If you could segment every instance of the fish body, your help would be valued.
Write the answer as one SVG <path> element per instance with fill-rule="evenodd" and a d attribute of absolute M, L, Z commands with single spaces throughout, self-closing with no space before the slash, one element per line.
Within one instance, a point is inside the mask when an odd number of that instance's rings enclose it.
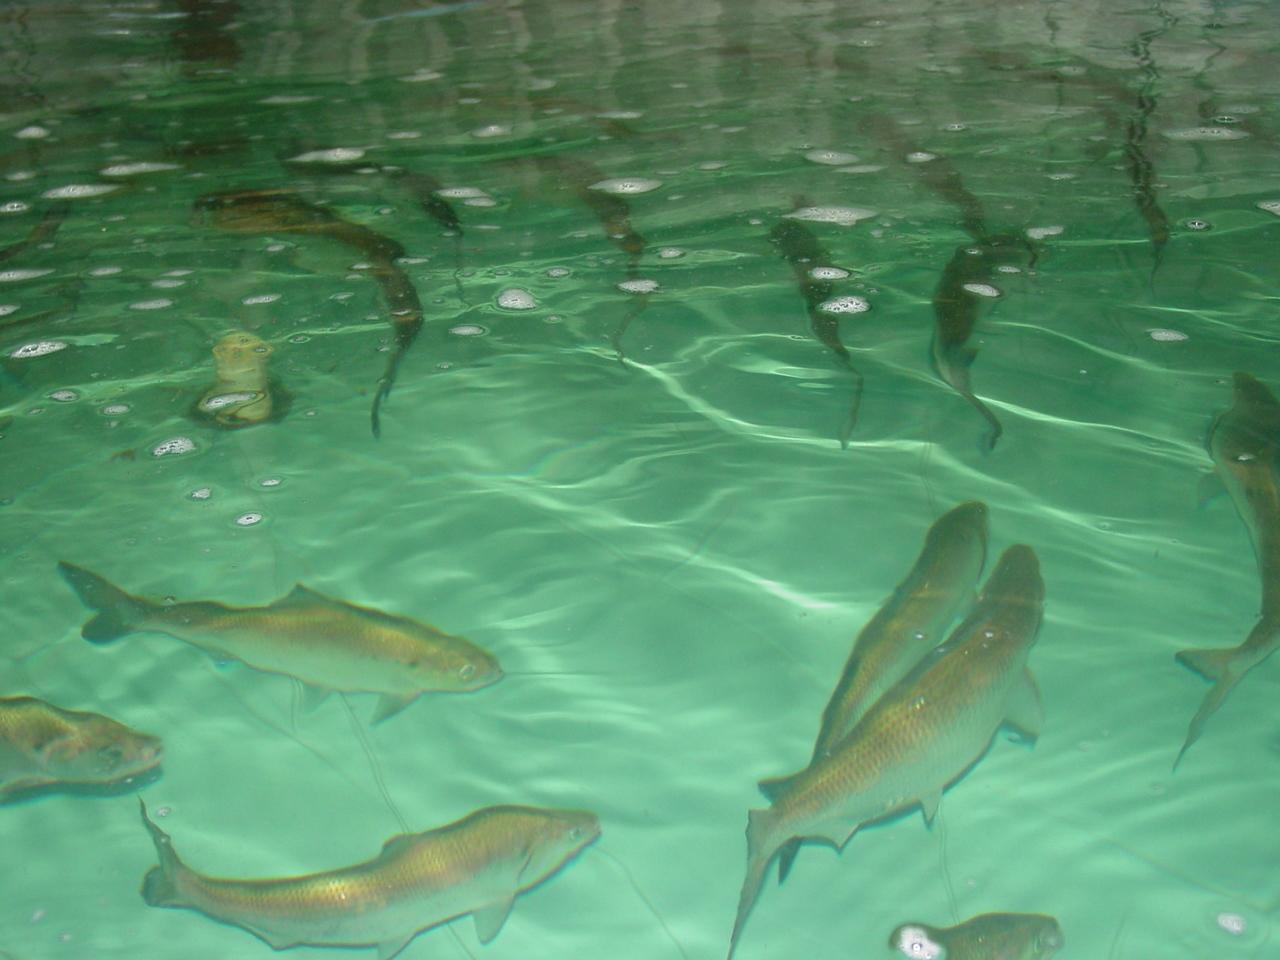
<path fill-rule="evenodd" d="M 1230 692 L 1246 673 L 1268 658 L 1280 644 L 1280 404 L 1267 387 L 1248 373 L 1238 372 L 1233 377 L 1234 405 L 1217 417 L 1209 433 L 1208 445 L 1214 464 L 1250 534 L 1261 579 L 1261 615 L 1245 640 L 1236 647 L 1180 650 L 1176 659 L 1214 683 L 1190 724 L 1186 738 L 1174 766 L 1199 737 L 1209 717 L 1220 707 Z"/>
<path fill-rule="evenodd" d="M 830 281 L 812 276 L 813 268 L 831 265 L 829 257 L 812 232 L 801 223 L 793 219 L 783 218 L 771 229 L 770 238 L 791 267 L 802 296 L 805 300 L 811 331 L 816 339 L 828 349 L 854 378 L 854 394 L 846 420 L 839 437 L 842 447 L 846 447 L 856 423 L 863 387 L 863 375 L 853 365 L 850 353 L 841 340 L 837 316 L 821 307 L 831 298 L 833 287 Z"/>
<path fill-rule="evenodd" d="M 929 651 L 938 645 L 961 607 L 972 599 L 986 556 L 988 510 L 982 502 L 970 501 L 953 508 L 932 524 L 914 567 L 858 635 L 839 681 L 825 709 L 812 760 L 825 758 L 851 731 L 877 699 L 907 674 Z"/>
<path fill-rule="evenodd" d="M 986 443 L 989 450 L 994 447 L 1002 433 L 1002 426 L 991 410 L 972 391 L 969 372 L 978 352 L 969 342 L 977 322 L 980 301 L 985 298 L 969 289 L 972 284 L 989 285 L 996 269 L 1007 249 L 1015 243 L 1025 249 L 1027 245 L 1011 238 L 999 237 L 958 247 L 944 271 L 932 301 L 935 315 L 935 331 L 931 348 L 933 364 L 940 378 L 965 399 L 988 423 L 990 430 Z"/>
<path fill-rule="evenodd" d="M 289 190 L 226 191 L 202 196 L 196 202 L 196 209 L 216 227 L 234 233 L 259 234 L 291 233 L 324 236 L 353 248 L 369 260 L 369 272 L 379 284 L 387 304 L 394 332 L 394 345 L 375 393 L 371 408 L 371 427 L 375 437 L 380 435 L 380 407 L 392 388 L 400 363 L 419 333 L 423 324 L 423 311 L 413 283 L 395 261 L 406 253 L 398 242 L 367 228 L 343 219 L 325 209 L 309 203 Z"/>
<path fill-rule="evenodd" d="M 1005 913 L 991 913 L 975 916 L 953 927 L 939 928 L 916 922 L 902 924 L 892 932 L 889 942 L 890 947 L 913 960 L 1046 960 L 1064 946 L 1064 937 L 1056 919 L 1048 915 Z"/>
<path fill-rule="evenodd" d="M 390 960 L 421 932 L 466 914 L 473 915 L 480 940 L 486 943 L 498 933 L 516 896 L 552 876 L 600 833 L 597 817 L 590 812 L 502 805 L 481 809 L 453 823 L 430 831 L 393 837 L 368 861 L 337 869 L 294 877 L 238 879 L 207 876 L 189 868 L 179 857 L 169 836 L 150 820 L 143 805 L 142 816 L 161 862 L 145 876 L 141 894 L 150 906 L 197 910 L 212 919 L 244 928 L 277 949 L 301 945 L 377 948 L 380 960 Z"/>
<path fill-rule="evenodd" d="M 136 731 L 110 718 L 94 713 L 68 710 L 31 697 L 0 698 L 0 802 L 30 790 L 53 786 L 112 785 L 149 772 L 159 767 L 163 746 L 158 738 Z"/>
<path fill-rule="evenodd" d="M 288 595 L 265 606 L 235 607 L 208 601 L 161 604 L 125 593 L 98 575 L 63 561 L 58 569 L 87 606 L 100 612 L 81 628 L 84 638 L 102 644 L 134 632 L 162 632 L 198 647 L 219 659 L 233 659 L 259 670 L 291 676 L 320 691 L 369 692 L 381 694 L 376 720 L 386 719 L 425 691 L 470 691 L 498 681 L 503 672 L 492 656 L 469 641 L 406 617 L 394 615 L 322 595 L 299 584 Z"/>
<path fill-rule="evenodd" d="M 1041 721 L 1039 697 L 1025 664 L 1042 618 L 1044 587 L 1035 553 L 1026 545 L 1015 545 L 1004 552 L 971 613 L 947 639 L 883 696 L 867 712 L 830 755 L 789 778 L 773 781 L 771 807 L 750 811 L 747 830 L 748 864 L 728 953 L 730 959 L 772 859 L 794 838 L 816 838 L 842 848 L 860 826 L 920 804 L 928 821 L 935 814 L 943 789 L 983 755 L 1000 724 L 1007 722 L 1034 737 Z"/>

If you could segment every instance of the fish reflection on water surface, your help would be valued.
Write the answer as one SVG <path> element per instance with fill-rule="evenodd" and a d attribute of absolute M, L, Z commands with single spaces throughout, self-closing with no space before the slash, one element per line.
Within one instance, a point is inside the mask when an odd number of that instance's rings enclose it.
<path fill-rule="evenodd" d="M 197 910 L 212 919 L 244 928 L 279 950 L 300 945 L 377 948 L 379 960 L 391 960 L 422 931 L 471 913 L 479 940 L 486 944 L 497 935 L 512 908 L 514 898 L 552 876 L 601 833 L 597 817 L 591 812 L 518 806 L 496 806 L 478 810 L 453 823 L 428 831 L 391 837 L 373 859 L 347 867 L 296 877 L 233 879 L 208 876 L 192 870 L 179 857 L 169 836 L 148 817 L 144 803 L 140 810 L 161 862 L 145 876 L 141 895 L 150 906 Z"/>
<path fill-rule="evenodd" d="M 160 632 L 182 640 L 221 659 L 234 659 L 256 669 L 290 676 L 320 692 L 373 692 L 381 695 L 374 721 L 382 720 L 398 712 L 424 692 L 475 690 L 500 680 L 503 672 L 494 657 L 469 641 L 411 619 L 331 598 L 298 584 L 290 594 L 262 607 L 233 607 L 210 601 L 159 603 L 128 594 L 95 573 L 62 561 L 58 569 L 86 605 L 99 612 L 82 626 L 82 636 L 95 643 L 107 643 L 134 632 Z"/>
<path fill-rule="evenodd" d="M 101 787 L 122 784 L 157 769 L 163 757 L 160 739 L 136 731 L 108 717 L 94 713 L 68 710 L 31 697 L 0 698 L 0 803 L 43 788 L 87 786 Z"/>

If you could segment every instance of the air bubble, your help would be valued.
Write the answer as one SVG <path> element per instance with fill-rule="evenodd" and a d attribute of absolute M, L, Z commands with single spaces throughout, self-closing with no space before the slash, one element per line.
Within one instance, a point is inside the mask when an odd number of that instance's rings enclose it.
<path fill-rule="evenodd" d="M 1245 932 L 1247 925 L 1245 918 L 1240 914 L 1228 912 L 1222 912 L 1217 915 L 1216 920 L 1219 927 L 1226 932 L 1237 937 Z"/>
<path fill-rule="evenodd" d="M 53 273 L 53 269 L 13 269 L 11 270 L 0 271 L 0 282 L 15 282 L 38 278 Z"/>
<path fill-rule="evenodd" d="M 48 129 L 38 125 L 29 125 L 15 132 L 14 137 L 20 139 L 42 139 L 46 138 L 51 134 Z"/>
<path fill-rule="evenodd" d="M 1275 215 L 1280 216 L 1280 200 L 1266 200 L 1260 201 L 1256 204 L 1258 208 Z"/>
<path fill-rule="evenodd" d="M 259 392 L 251 391 L 242 391 L 215 395 L 206 397 L 199 402 L 200 409 L 205 412 L 215 412 L 229 406 L 247 403 L 254 400 L 260 396 Z"/>
<path fill-rule="evenodd" d="M 851 314 L 867 312 L 870 308 L 869 304 L 864 298 L 857 296 L 842 296 L 827 300 L 820 304 L 818 309 L 826 313 L 839 314 Z"/>
<path fill-rule="evenodd" d="M 1247 132 L 1222 126 L 1201 126 L 1175 130 L 1165 131 L 1163 135 L 1170 140 L 1200 142 L 1241 140 L 1250 136 Z"/>
<path fill-rule="evenodd" d="M 0 213 L 10 214 L 11 213 L 21 213 L 30 209 L 28 204 L 21 201 L 11 201 L 0 204 Z"/>
<path fill-rule="evenodd" d="M 815 206 L 801 208 L 786 214 L 788 218 L 810 222 L 832 223 L 843 226 L 849 226 L 855 224 L 859 221 L 877 215 L 877 211 L 865 208 L 832 206 Z"/>
<path fill-rule="evenodd" d="M 618 283 L 617 288 L 624 292 L 642 294 L 653 293 L 659 289 L 659 285 L 657 281 L 650 279 L 632 279 Z"/>
<path fill-rule="evenodd" d="M 75 390 L 67 389 L 60 389 L 51 392 L 47 395 L 49 399 L 62 403 L 68 403 L 73 402 L 79 399 L 79 395 Z"/>
<path fill-rule="evenodd" d="M 0 304 L 0 317 L 8 316 L 20 309 L 20 305 L 16 304 Z"/>
<path fill-rule="evenodd" d="M 847 174 L 866 174 L 878 172 L 884 169 L 883 165 L 869 164 L 863 164 L 839 168 L 836 172 Z"/>
<path fill-rule="evenodd" d="M 1181 342 L 1188 340 L 1188 335 L 1180 331 L 1164 328 L 1154 328 L 1147 331 L 1150 338 L 1158 342 Z"/>
<path fill-rule="evenodd" d="M 89 271 L 90 275 L 96 277 L 102 277 L 114 275 L 121 273 L 123 268 L 116 266 L 102 266 L 94 268 Z"/>
<path fill-rule="evenodd" d="M 509 135 L 512 131 L 511 126 L 502 124 L 489 124 L 471 130 L 471 136 L 481 139 L 495 138 Z"/>
<path fill-rule="evenodd" d="M 546 276 L 553 278 L 561 278 L 568 277 L 571 273 L 570 269 L 565 267 L 551 267 L 546 270 Z"/>
<path fill-rule="evenodd" d="M 174 300 L 166 298 L 157 298 L 155 299 L 135 302 L 129 305 L 130 309 L 142 311 L 150 311 L 163 309 L 173 305 Z"/>
<path fill-rule="evenodd" d="M 156 458 L 174 455 L 180 455 L 194 451 L 196 446 L 193 440 L 184 436 L 177 436 L 164 441 L 152 448 L 151 455 Z"/>
<path fill-rule="evenodd" d="M 487 334 L 488 330 L 484 326 L 477 324 L 459 324 L 450 328 L 449 332 L 454 335 L 467 337 L 480 336 Z"/>
<path fill-rule="evenodd" d="M 264 294 L 260 295 L 249 296 L 242 299 L 242 304 L 247 305 L 258 305 L 271 303 L 277 301 L 281 298 L 281 294 Z"/>
<path fill-rule="evenodd" d="M 818 164 L 837 166 L 858 163 L 859 157 L 854 154 L 831 150 L 815 149 L 808 152 L 804 155 L 805 159 Z"/>
<path fill-rule="evenodd" d="M 27 343 L 20 346 L 11 351 L 9 356 L 14 359 L 25 359 L 43 356 L 65 349 L 68 345 L 65 341 L 45 340 Z"/>
<path fill-rule="evenodd" d="M 1211 224 L 1207 221 L 1202 219 L 1194 218 L 1185 221 L 1184 225 L 1189 229 L 1195 231 L 1203 231 L 1211 229 Z"/>
<path fill-rule="evenodd" d="M 977 296 L 989 298 L 997 298 L 1001 296 L 1001 291 L 993 285 L 974 282 L 962 284 L 962 288 L 966 291 Z"/>
<path fill-rule="evenodd" d="M 812 268 L 808 271 L 810 278 L 817 280 L 835 280 L 848 278 L 851 275 L 849 271 L 841 268 L 830 266 L 820 266 Z"/>
<path fill-rule="evenodd" d="M 962 122 L 953 122 L 945 124 L 942 128 L 943 130 L 949 132 L 960 132 L 968 129 L 968 125 Z"/>
<path fill-rule="evenodd" d="M 99 196 L 120 189 L 118 184 L 70 184 L 43 192 L 42 197 L 46 199 L 81 199 Z"/>
<path fill-rule="evenodd" d="M 283 478 L 275 476 L 270 476 L 259 479 L 258 483 L 261 488 L 268 489 L 274 489 L 280 487 L 284 482 Z"/>
<path fill-rule="evenodd" d="M 161 162 L 136 162 L 108 166 L 99 171 L 101 175 L 108 176 L 125 177 L 149 173 L 182 169 L 179 165 Z"/>
<path fill-rule="evenodd" d="M 290 158 L 288 162 L 305 163 L 344 163 L 358 160 L 364 157 L 366 151 L 361 148 L 339 148 L 309 151 Z"/>
<path fill-rule="evenodd" d="M 893 946 L 902 954 L 912 960 L 937 960 L 944 955 L 941 946 L 930 939 L 924 928 L 914 925 L 905 925 L 896 931 Z"/>
<path fill-rule="evenodd" d="M 188 495 L 189 499 L 199 502 L 210 500 L 213 492 L 211 487 L 206 486 L 193 489 Z"/>
<path fill-rule="evenodd" d="M 442 198 L 449 199 L 466 199 L 486 197 L 486 192 L 478 188 L 466 186 L 454 187 L 442 188 L 435 191 L 436 195 Z"/>
<path fill-rule="evenodd" d="M 630 178 L 619 178 L 603 180 L 590 185 L 590 189 L 612 194 L 626 195 L 647 193 L 660 187 L 663 183 L 656 179 L 632 177 Z"/>
<path fill-rule="evenodd" d="M 129 412 L 131 408 L 127 403 L 115 403 L 103 406 L 100 410 L 100 413 L 106 416 L 117 416 L 125 414 Z"/>
<path fill-rule="evenodd" d="M 937 155 L 926 151 L 915 151 L 906 155 L 905 160 L 909 163 L 926 163 L 937 159 Z"/>
<path fill-rule="evenodd" d="M 264 519 L 264 515 L 258 512 L 247 512 L 236 517 L 235 520 L 236 525 L 244 527 L 252 526 L 258 524 Z"/>
<path fill-rule="evenodd" d="M 663 247 L 657 250 L 657 256 L 662 259 L 675 259 L 685 256 L 685 250 L 675 247 Z"/>
<path fill-rule="evenodd" d="M 508 288 L 498 293 L 497 302 L 499 307 L 512 310 L 529 310 L 537 307 L 537 302 L 531 293 L 525 290 L 517 288 Z"/>

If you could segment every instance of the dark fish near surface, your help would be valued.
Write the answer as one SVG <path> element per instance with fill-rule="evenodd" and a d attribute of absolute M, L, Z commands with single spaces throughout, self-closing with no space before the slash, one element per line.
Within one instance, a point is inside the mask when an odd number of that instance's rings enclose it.
<path fill-rule="evenodd" d="M 791 267 L 807 307 L 811 330 L 816 338 L 835 355 L 838 361 L 854 378 L 854 393 L 846 419 L 838 437 L 843 448 L 847 448 L 849 439 L 855 426 L 863 390 L 863 376 L 853 365 L 848 349 L 841 342 L 837 316 L 822 309 L 822 305 L 831 298 L 833 289 L 831 281 L 813 276 L 813 269 L 831 265 L 831 261 L 813 233 L 797 220 L 784 218 L 773 227 L 769 238 L 778 248 Z"/>
<path fill-rule="evenodd" d="M 0 261 L 6 260 L 22 252 L 28 248 L 51 240 L 57 231 L 69 211 L 69 206 L 65 204 L 57 204 L 47 209 L 40 221 L 33 227 L 25 239 L 0 249 Z"/>
<path fill-rule="evenodd" d="M 406 252 L 398 242 L 367 228 L 345 220 L 287 190 L 263 190 L 259 191 L 235 191 L 205 195 L 196 201 L 196 210 L 207 216 L 214 226 L 230 232 L 253 234 L 292 233 L 323 236 L 342 243 L 360 252 L 370 263 L 369 272 L 379 283 L 388 306 L 393 326 L 395 343 L 372 403 L 371 423 L 374 436 L 380 435 L 380 405 L 391 391 L 400 362 L 423 326 L 423 312 L 416 290 L 406 274 L 393 262 Z"/>
<path fill-rule="evenodd" d="M 940 928 L 917 922 L 902 924 L 893 931 L 889 940 L 890 947 L 913 960 L 1046 960 L 1064 946 L 1064 937 L 1056 919 L 1048 915 L 1008 913 L 990 913 L 973 917 L 953 927 Z"/>
<path fill-rule="evenodd" d="M 162 759 L 162 745 L 158 738 L 137 732 L 114 720 L 95 713 L 67 710 L 31 697 L 0 698 L 0 802 L 34 789 L 53 786 L 104 785 L 117 784 L 157 769 Z"/>
<path fill-rule="evenodd" d="M 1247 373 L 1234 374 L 1234 399 L 1232 407 L 1218 416 L 1209 432 L 1208 447 L 1217 471 L 1250 532 L 1261 578 L 1261 616 L 1245 640 L 1234 648 L 1185 649 L 1176 654 L 1177 660 L 1214 682 L 1190 724 L 1186 738 L 1173 767 L 1200 736 L 1207 721 L 1245 674 L 1272 655 L 1280 644 L 1280 404 L 1266 386 Z"/>
<path fill-rule="evenodd" d="M 990 432 L 986 442 L 988 450 L 994 447 L 1002 433 L 1002 426 L 991 410 L 973 394 L 970 383 L 970 369 L 978 351 L 969 342 L 978 318 L 979 302 L 986 298 L 966 287 L 973 284 L 990 285 L 997 266 L 1013 248 L 1027 249 L 1025 242 L 1015 237 L 994 237 L 987 240 L 958 247 L 944 271 L 933 298 L 935 329 L 931 350 L 934 366 L 940 378 L 960 394 L 989 424 Z"/>
<path fill-rule="evenodd" d="M 319 691 L 370 692 L 381 694 L 374 722 L 393 715 L 426 691 L 470 691 L 494 683 L 503 676 L 496 659 L 464 638 L 447 634 L 427 624 L 325 596 L 298 584 L 289 595 L 261 607 L 232 607 L 208 601 L 161 604 L 125 593 L 98 575 L 62 561 L 58 569 L 86 605 L 99 612 L 82 627 L 82 636 L 95 643 L 106 643 L 134 632 L 160 632 L 192 644 L 221 659 L 234 659 L 259 670 L 290 676 Z"/>
<path fill-rule="evenodd" d="M 1171 22 L 1165 17 L 1165 27 L 1140 34 L 1132 49 L 1144 76 L 1144 82 L 1137 96 L 1135 111 L 1126 125 L 1125 154 L 1136 205 L 1147 226 L 1153 253 L 1152 282 L 1161 263 L 1164 249 L 1170 237 L 1169 222 L 1158 201 L 1155 169 L 1145 147 L 1149 121 L 1158 104 L 1154 92 L 1160 76 L 1150 52 L 1150 44 L 1170 26 Z"/>
<path fill-rule="evenodd" d="M 377 948 L 379 960 L 392 960 L 422 931 L 471 913 L 480 942 L 487 943 L 499 932 L 517 896 L 550 877 L 600 834 L 598 819 L 591 812 L 516 806 L 498 806 L 481 809 L 455 822 L 430 831 L 392 837 L 374 859 L 343 868 L 303 876 L 254 879 L 217 878 L 198 873 L 182 863 L 169 836 L 151 821 L 143 804 L 142 816 L 161 862 L 145 876 L 141 893 L 149 906 L 193 909 L 215 920 L 245 928 L 277 950 L 299 945 Z"/>
<path fill-rule="evenodd" d="M 984 503 L 971 501 L 955 507 L 932 524 L 914 567 L 858 635 L 843 671 L 825 709 L 810 764 L 829 756 L 882 694 L 903 678 L 942 638 L 961 607 L 970 601 L 985 562 L 987 535 L 987 509 Z M 785 880 L 801 842 L 797 838 L 784 845 L 779 856 L 779 881 Z M 759 784 L 766 795 L 775 788 L 775 782 L 767 779 Z"/>
<path fill-rule="evenodd" d="M 1025 663 L 1042 619 L 1044 589 L 1035 552 L 1029 547 L 1018 544 L 1005 551 L 972 612 L 949 637 L 873 705 L 833 752 L 792 777 L 772 782 L 770 808 L 750 810 L 747 830 L 748 863 L 728 952 L 731 958 L 772 859 L 795 838 L 819 838 L 841 849 L 862 825 L 920 805 L 927 820 L 933 820 L 944 789 L 983 755 L 1001 723 L 1009 723 L 1030 737 L 1037 736 L 1042 718 L 1039 696 Z"/>

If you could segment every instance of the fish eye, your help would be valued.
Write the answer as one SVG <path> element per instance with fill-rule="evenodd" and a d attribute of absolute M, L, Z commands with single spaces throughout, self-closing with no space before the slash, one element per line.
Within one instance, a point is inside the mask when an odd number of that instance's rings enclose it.
<path fill-rule="evenodd" d="M 457 673 L 460 679 L 465 680 L 469 679 L 476 673 L 476 668 L 474 664 L 470 663 L 465 663 L 458 669 Z"/>

